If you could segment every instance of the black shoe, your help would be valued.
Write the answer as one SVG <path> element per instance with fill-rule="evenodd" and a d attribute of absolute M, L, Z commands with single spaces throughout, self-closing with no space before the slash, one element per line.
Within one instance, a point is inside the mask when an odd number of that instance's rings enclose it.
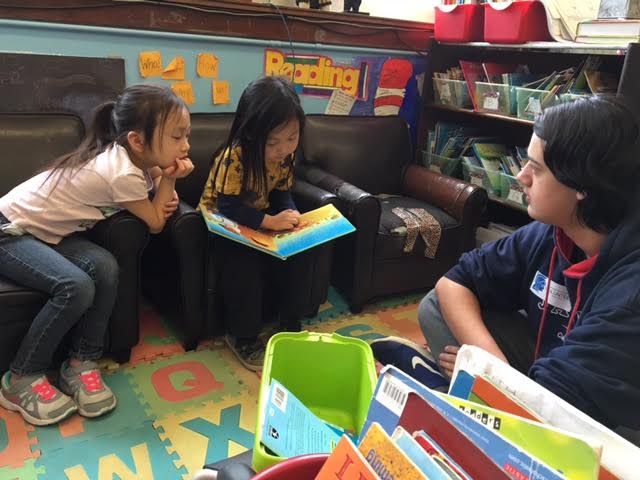
<path fill-rule="evenodd" d="M 225 337 L 225 342 L 243 365 L 248 369 L 254 371 L 259 371 L 263 368 L 265 352 L 265 346 L 262 341 L 258 338 L 253 339 L 249 341 L 239 340 L 237 338 L 227 334 Z"/>

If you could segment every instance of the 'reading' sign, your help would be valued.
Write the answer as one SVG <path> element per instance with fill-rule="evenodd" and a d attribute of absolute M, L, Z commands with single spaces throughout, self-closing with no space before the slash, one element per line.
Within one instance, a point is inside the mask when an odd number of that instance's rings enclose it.
<path fill-rule="evenodd" d="M 368 64 L 363 62 L 357 67 L 335 64 L 330 57 L 319 55 L 293 55 L 274 49 L 265 49 L 264 73 L 269 76 L 275 75 L 288 77 L 293 83 L 303 85 L 303 94 L 330 96 L 334 89 L 340 89 L 361 100 L 367 100 Z"/>

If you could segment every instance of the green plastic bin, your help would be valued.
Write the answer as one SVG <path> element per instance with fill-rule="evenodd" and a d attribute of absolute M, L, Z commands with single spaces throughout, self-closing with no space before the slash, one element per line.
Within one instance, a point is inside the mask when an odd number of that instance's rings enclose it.
<path fill-rule="evenodd" d="M 362 340 L 334 334 L 302 332 L 298 333 L 279 333 L 271 337 L 267 345 L 260 388 L 252 463 L 255 470 L 259 471 L 286 459 L 268 453 L 259 440 L 263 425 L 263 412 L 271 381 L 275 378 L 322 420 L 346 430 L 354 431 L 358 436 L 364 423 L 377 380 L 374 358 L 370 346 Z"/>

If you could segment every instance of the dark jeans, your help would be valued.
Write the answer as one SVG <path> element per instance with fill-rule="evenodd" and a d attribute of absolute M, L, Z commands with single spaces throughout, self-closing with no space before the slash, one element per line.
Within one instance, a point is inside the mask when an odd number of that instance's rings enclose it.
<path fill-rule="evenodd" d="M 101 357 L 105 334 L 116 296 L 118 279 L 118 264 L 112 254 L 81 236 L 75 234 L 65 238 L 57 245 L 46 244 L 30 235 L 14 236 L 0 232 L 0 274 L 18 284 L 46 293 L 50 297 L 33 321 L 10 367 L 11 371 L 19 375 L 43 373 L 49 366 L 56 350 L 66 333 L 73 329 L 70 356 L 82 360 L 92 360 Z M 0 224 L 8 223 L 5 217 L 0 214 Z"/>
<path fill-rule="evenodd" d="M 264 319 L 271 316 L 278 318 L 284 327 L 294 327 L 307 314 L 311 301 L 313 263 L 315 252 L 314 248 L 283 260 L 219 236 L 215 242 L 215 253 L 220 274 L 218 280 L 223 296 L 225 327 L 227 333 L 238 338 L 250 338 L 259 335 Z"/>
<path fill-rule="evenodd" d="M 518 312 L 483 311 L 482 316 L 486 326 L 496 342 L 509 361 L 510 365 L 526 375 L 533 362 L 534 351 L 535 347 L 533 338 L 529 330 L 527 319 Z M 460 346 L 449 329 L 442 315 L 435 290 L 429 292 L 421 301 L 418 312 L 419 324 L 435 359 L 443 352 L 445 346 L 449 345 Z"/>

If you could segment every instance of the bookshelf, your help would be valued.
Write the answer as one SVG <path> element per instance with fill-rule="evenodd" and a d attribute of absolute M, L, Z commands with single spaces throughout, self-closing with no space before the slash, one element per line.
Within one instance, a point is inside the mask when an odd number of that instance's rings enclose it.
<path fill-rule="evenodd" d="M 492 44 L 484 42 L 456 43 L 446 43 L 434 42 L 430 51 L 424 86 L 424 101 L 419 136 L 422 142 L 419 146 L 419 156 L 426 147 L 427 132 L 434 128 L 435 124 L 440 121 L 470 125 L 479 128 L 485 135 L 499 135 L 508 143 L 521 146 L 527 146 L 532 133 L 533 121 L 497 113 L 480 112 L 469 109 L 434 103 L 433 72 L 445 72 L 450 67 L 459 65 L 460 60 L 501 63 L 526 64 L 533 73 L 546 73 L 578 65 L 589 56 L 597 56 L 601 58 L 601 70 L 614 73 L 620 78 L 618 92 L 624 94 L 630 101 L 634 110 L 640 113 L 640 92 L 637 88 L 640 77 L 640 44 L 634 43 L 626 45 L 581 44 L 566 42 L 536 42 L 514 45 Z M 525 209 L 498 198 L 491 197 L 487 213 L 487 220 L 519 226 L 530 221 Z"/>

